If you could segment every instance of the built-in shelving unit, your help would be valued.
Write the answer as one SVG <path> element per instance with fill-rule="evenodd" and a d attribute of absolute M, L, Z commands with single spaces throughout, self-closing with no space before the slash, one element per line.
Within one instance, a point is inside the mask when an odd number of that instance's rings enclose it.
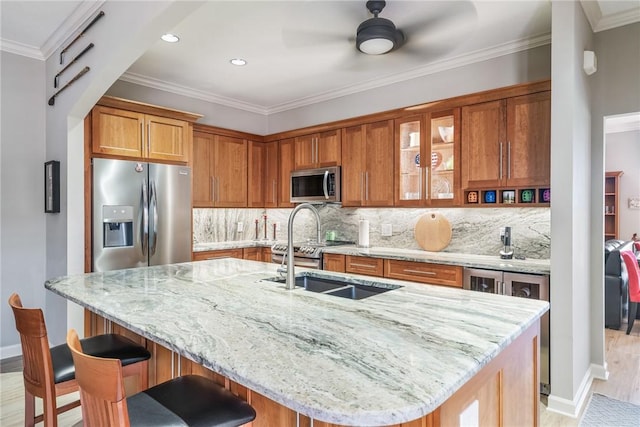
<path fill-rule="evenodd" d="M 619 189 L 619 180 L 623 173 L 622 171 L 605 172 L 604 199 L 604 240 L 618 239 L 619 209 L 618 197 Z"/>

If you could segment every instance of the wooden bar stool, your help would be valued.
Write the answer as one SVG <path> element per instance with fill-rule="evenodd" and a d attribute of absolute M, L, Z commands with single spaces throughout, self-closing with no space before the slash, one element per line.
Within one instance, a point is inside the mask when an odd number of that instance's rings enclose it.
<path fill-rule="evenodd" d="M 121 360 L 94 357 L 84 353 L 76 332 L 72 328 L 67 335 L 67 344 L 71 350 L 76 368 L 76 376 L 80 389 L 83 419 L 86 426 L 117 426 L 124 427 L 140 425 L 149 426 L 196 426 L 200 427 L 213 426 L 236 427 L 255 420 L 256 413 L 250 405 L 210 379 L 195 375 L 187 375 L 172 379 L 129 397 L 125 397 Z"/>
<path fill-rule="evenodd" d="M 23 308 L 19 295 L 15 293 L 9 297 L 9 304 L 13 311 L 17 330 L 20 335 L 23 358 L 23 374 L 25 390 L 25 426 L 31 426 L 43 420 L 46 427 L 57 427 L 57 415 L 81 405 L 78 400 L 59 407 L 56 403 L 56 397 L 78 391 L 78 386 L 71 352 L 66 344 L 50 348 L 42 309 Z M 144 347 L 123 336 L 115 334 L 104 334 L 81 340 L 87 352 L 99 357 L 118 358 L 125 366 L 122 371 L 125 376 L 138 375 L 140 387 L 146 389 L 148 385 L 148 361 L 151 355 Z M 35 396 L 43 399 L 43 414 L 35 416 Z"/>

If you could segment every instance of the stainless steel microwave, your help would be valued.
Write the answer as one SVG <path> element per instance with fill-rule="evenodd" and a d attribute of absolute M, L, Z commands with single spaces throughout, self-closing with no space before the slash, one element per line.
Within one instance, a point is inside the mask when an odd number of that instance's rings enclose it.
<path fill-rule="evenodd" d="M 341 177 L 341 170 L 339 166 L 292 171 L 290 177 L 290 201 L 294 203 L 305 202 L 340 202 Z"/>

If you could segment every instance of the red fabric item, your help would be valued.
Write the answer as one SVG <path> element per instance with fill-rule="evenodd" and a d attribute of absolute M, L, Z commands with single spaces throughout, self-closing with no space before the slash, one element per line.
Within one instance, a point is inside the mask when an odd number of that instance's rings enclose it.
<path fill-rule="evenodd" d="M 628 284 L 629 294 L 629 299 L 633 302 L 640 302 L 640 266 L 638 265 L 638 261 L 632 251 L 625 250 L 620 252 L 620 256 L 621 255 L 625 263 L 627 269 L 629 280 Z"/>

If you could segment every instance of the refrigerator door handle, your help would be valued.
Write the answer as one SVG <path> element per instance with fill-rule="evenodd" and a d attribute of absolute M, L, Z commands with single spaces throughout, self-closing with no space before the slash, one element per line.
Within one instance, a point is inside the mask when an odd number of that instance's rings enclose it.
<path fill-rule="evenodd" d="M 142 223 L 140 228 L 141 242 L 141 247 L 143 256 L 147 256 L 148 251 L 149 221 L 149 210 L 147 192 L 147 187 L 146 180 L 143 180 L 142 185 L 141 197 L 142 219 Z"/>
<path fill-rule="evenodd" d="M 155 182 L 151 180 L 150 185 L 150 207 L 153 220 L 153 227 L 152 232 L 153 232 L 152 236 L 150 240 L 152 241 L 150 249 L 150 255 L 154 255 L 156 251 L 157 243 L 158 216 L 157 201 L 157 192 Z"/>

